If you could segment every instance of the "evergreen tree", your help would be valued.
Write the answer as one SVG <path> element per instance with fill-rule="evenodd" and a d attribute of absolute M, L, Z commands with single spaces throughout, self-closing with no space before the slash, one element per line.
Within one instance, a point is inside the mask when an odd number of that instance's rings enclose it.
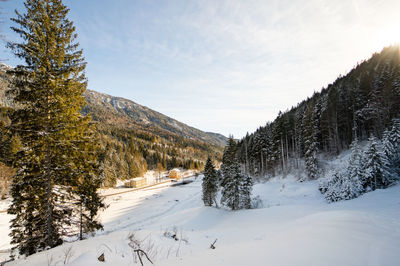
<path fill-rule="evenodd" d="M 240 167 L 239 163 L 235 160 L 229 165 L 224 167 L 225 169 L 223 174 L 222 187 L 222 191 L 221 204 L 226 206 L 233 210 L 237 210 L 241 208 L 241 190 L 244 178 L 244 175 L 241 174 Z"/>
<path fill-rule="evenodd" d="M 381 188 L 387 187 L 390 183 L 389 175 L 387 170 L 386 165 L 388 165 L 388 161 L 386 156 L 382 149 L 380 141 L 376 137 L 370 136 L 367 148 L 365 152 L 365 157 L 363 165 L 363 176 L 362 180 L 363 182 L 363 186 L 366 191 L 369 191 Z"/>
<path fill-rule="evenodd" d="M 241 200 L 240 207 L 246 209 L 250 209 L 251 207 L 251 195 L 253 184 L 253 180 L 250 175 L 245 175 L 245 177 L 242 173 L 242 183 L 240 187 L 240 192 Z"/>
<path fill-rule="evenodd" d="M 222 193 L 221 204 L 227 206 L 233 210 L 239 209 L 240 203 L 240 188 L 241 182 L 240 177 L 240 166 L 236 158 L 237 145 L 235 140 L 234 140 L 233 136 L 230 136 L 226 147 L 224 151 L 222 163 L 221 168 L 222 177 L 221 181 Z"/>
<path fill-rule="evenodd" d="M 304 128 L 305 142 L 304 140 L 305 150 L 305 162 L 307 174 L 310 179 L 315 179 L 318 177 L 319 171 L 317 158 L 318 144 L 318 140 L 317 136 L 318 132 L 318 119 L 320 108 L 318 104 L 314 106 L 314 104 L 310 103 L 307 108 L 307 110 L 304 119 L 305 119 L 304 124 L 305 124 Z"/>
<path fill-rule="evenodd" d="M 319 171 L 318 167 L 317 154 L 316 144 L 315 142 L 311 142 L 313 143 L 309 144 L 308 149 L 306 152 L 305 161 L 307 173 L 307 176 L 311 179 L 315 179 L 318 177 Z"/>
<path fill-rule="evenodd" d="M 388 160 L 387 169 L 389 173 L 390 184 L 396 182 L 400 177 L 400 119 L 393 119 L 393 125 L 391 129 L 384 132 L 383 145 L 384 152 Z"/>
<path fill-rule="evenodd" d="M 228 165 L 232 164 L 235 160 L 236 158 L 237 146 L 236 142 L 233 137 L 234 136 L 230 136 L 228 140 L 228 144 L 224 151 L 223 156 L 222 162 L 224 165 Z"/>
<path fill-rule="evenodd" d="M 5 162 L 7 157 L 8 151 L 9 151 L 7 146 L 8 139 L 8 135 L 6 131 L 6 122 L 1 119 L 1 116 L 0 119 L 0 161 Z"/>
<path fill-rule="evenodd" d="M 240 165 L 236 157 L 237 149 L 237 145 L 235 141 L 232 136 L 229 139 L 228 144 L 224 152 L 223 157 L 223 163 L 221 167 L 222 176 L 221 179 L 222 195 L 221 200 L 221 204 L 227 206 L 233 210 L 237 210 L 243 208 L 251 208 L 251 198 L 252 180 L 250 176 L 246 176 L 242 174 Z"/>
<path fill-rule="evenodd" d="M 77 140 L 76 147 L 80 150 L 75 156 L 76 178 L 77 182 L 74 186 L 74 193 L 77 200 L 77 208 L 75 209 L 75 213 L 79 212 L 79 220 L 77 224 L 79 228 L 79 238 L 82 240 L 85 234 L 94 232 L 96 230 L 103 229 L 102 224 L 96 219 L 99 210 L 105 208 L 105 206 L 101 197 L 97 192 L 97 190 L 103 182 L 102 174 L 103 170 L 100 166 L 100 162 L 102 159 L 103 153 L 98 142 L 92 141 L 97 138 L 90 124 L 86 124 L 86 130 L 83 131 L 88 133 Z"/>
<path fill-rule="evenodd" d="M 205 167 L 204 172 L 204 176 L 202 185 L 203 197 L 203 201 L 206 207 L 207 206 L 212 206 L 213 203 L 216 202 L 216 198 L 218 190 L 218 177 L 215 169 L 212 163 L 210 158 L 208 158 Z"/>
<path fill-rule="evenodd" d="M 25 65 L 19 65 L 10 72 L 14 77 L 11 93 L 16 103 L 21 106 L 12 113 L 10 129 L 13 133 L 19 135 L 23 148 L 18 152 L 14 164 L 17 169 L 11 189 L 13 200 L 8 212 L 14 216 L 11 222 L 11 231 L 12 243 L 20 254 L 29 255 L 41 250 L 54 247 L 62 243 L 62 238 L 71 232 L 71 226 L 74 226 L 73 214 L 79 211 L 76 206 L 82 207 L 81 213 L 91 213 L 85 217 L 85 227 L 89 231 L 102 227 L 94 219 L 95 214 L 102 203 L 96 191 L 101 182 L 96 179 L 98 173 L 96 141 L 93 137 L 93 127 L 89 125 L 90 117 L 81 115 L 80 111 L 85 103 L 83 95 L 87 84 L 84 72 L 86 64 L 76 41 L 77 36 L 72 22 L 67 17 L 69 10 L 60 0 L 27 0 L 25 4 L 26 14 L 21 14 L 16 10 L 16 18 L 12 19 L 18 26 L 11 28 L 22 37 L 23 42 L 8 44 L 16 56 L 25 61 Z M 72 203 L 79 199 L 78 205 Z"/>
<path fill-rule="evenodd" d="M 223 154 L 221 169 L 222 178 L 221 181 L 221 186 L 223 186 L 223 181 L 224 183 L 225 176 L 230 176 L 230 167 L 236 159 L 237 144 L 233 137 L 234 136 L 230 136 L 226 147 Z"/>
<path fill-rule="evenodd" d="M 355 138 L 351 145 L 351 154 L 348 167 L 344 175 L 342 175 L 343 181 L 341 190 L 343 199 L 352 199 L 357 197 L 363 193 L 364 189 L 362 183 L 363 172 L 362 169 L 362 154 L 360 148 L 358 144 L 358 140 L 359 139 Z"/>
<path fill-rule="evenodd" d="M 362 155 L 361 151 L 359 147 L 357 137 L 351 145 L 351 154 L 348 167 L 345 170 L 336 172 L 334 173 L 326 179 L 324 179 L 320 182 L 319 189 L 324 195 L 328 202 L 333 202 L 343 200 L 347 200 L 355 198 L 364 193 L 364 189 L 362 181 L 363 176 L 362 163 Z"/>
<path fill-rule="evenodd" d="M 318 178 L 319 173 L 317 155 L 322 152 L 326 155 L 337 155 L 341 152 L 348 149 L 356 134 L 360 140 L 367 140 L 370 133 L 381 138 L 386 127 L 391 124 L 393 119 L 400 117 L 400 62 L 399 45 L 394 45 L 383 49 L 380 53 L 375 54 L 369 59 L 359 64 L 345 76 L 340 76 L 331 84 L 291 109 L 284 112 L 280 112 L 275 120 L 262 127 L 238 142 L 237 155 L 241 163 L 246 162 L 246 172 L 253 175 L 266 170 L 273 175 L 282 169 L 283 175 L 294 168 L 298 170 L 299 177 L 305 161 L 305 169 L 310 179 Z M 264 154 L 260 153 L 260 143 L 259 139 L 265 132 L 269 133 L 264 150 Z M 392 164 L 389 154 L 387 154 L 390 165 L 388 169 L 399 169 L 399 163 Z M 392 175 L 391 179 L 398 179 L 399 171 L 395 170 L 396 174 Z M 391 144 L 392 135 L 384 145 Z M 390 150 L 390 147 L 385 147 L 385 152 Z M 266 162 L 262 163 L 265 156 Z M 356 122 L 356 128 L 352 128 Z"/>
<path fill-rule="evenodd" d="M 339 201 L 343 199 L 341 195 L 342 187 L 342 183 L 343 179 L 342 175 L 338 172 L 335 172 L 325 180 L 321 181 L 319 189 L 324 195 L 327 201 L 330 202 L 334 202 Z"/>
<path fill-rule="evenodd" d="M 352 199 L 366 192 L 380 188 L 384 188 L 392 184 L 394 181 L 391 177 L 391 170 L 388 166 L 390 165 L 389 161 L 385 152 L 382 151 L 382 146 L 379 140 L 371 136 L 365 154 L 363 155 L 359 147 L 357 138 L 351 143 L 351 154 L 348 167 L 343 171 L 337 172 L 326 180 L 323 180 L 320 184 L 320 191 L 324 194 L 326 199 L 330 202 Z"/>

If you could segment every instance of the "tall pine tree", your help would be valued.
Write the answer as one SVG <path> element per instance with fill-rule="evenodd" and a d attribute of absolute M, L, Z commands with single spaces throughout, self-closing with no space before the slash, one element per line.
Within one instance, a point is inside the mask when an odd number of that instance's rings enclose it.
<path fill-rule="evenodd" d="M 223 157 L 221 168 L 222 176 L 221 182 L 222 192 L 221 204 L 225 205 L 234 210 L 239 209 L 240 203 L 240 187 L 241 183 L 240 176 L 240 166 L 236 159 L 237 144 L 233 137 L 234 136 L 230 136 L 226 147 L 224 152 Z"/>
<path fill-rule="evenodd" d="M 213 203 L 216 203 L 216 198 L 218 190 L 218 177 L 215 169 L 212 163 L 210 158 L 208 158 L 205 167 L 204 172 L 204 176 L 202 185 L 203 195 L 203 201 L 206 207 L 207 206 L 212 206 Z"/>
<path fill-rule="evenodd" d="M 357 197 L 363 193 L 364 191 L 362 183 L 362 178 L 363 174 L 362 167 L 362 162 L 363 160 L 361 151 L 358 142 L 357 136 L 350 146 L 351 148 L 351 154 L 348 167 L 347 167 L 346 171 L 342 176 L 343 180 L 342 187 L 342 194 L 344 199 L 352 199 Z"/>
<path fill-rule="evenodd" d="M 90 117 L 79 114 L 85 102 L 83 95 L 87 84 L 84 72 L 86 64 L 76 39 L 75 27 L 67 17 L 69 10 L 60 0 L 27 0 L 25 3 L 26 13 L 22 14 L 16 11 L 16 18 L 11 19 L 18 25 L 13 30 L 20 35 L 23 41 L 19 43 L 8 43 L 16 56 L 25 61 L 25 65 L 20 65 L 11 71 L 14 77 L 11 93 L 19 107 L 12 113 L 10 129 L 13 133 L 19 135 L 23 148 L 18 152 L 14 165 L 18 169 L 11 188 L 13 200 L 8 212 L 15 215 L 11 222 L 11 230 L 12 243 L 20 254 L 29 255 L 41 250 L 54 247 L 62 243 L 62 238 L 72 232 L 71 227 L 75 226 L 74 213 L 83 213 L 79 223 L 84 226 L 86 231 L 94 230 L 102 226 L 94 220 L 98 209 L 103 206 L 96 190 L 101 182 L 95 179 L 99 175 L 97 161 L 98 148 L 93 135 L 93 127 L 90 123 Z"/>
<path fill-rule="evenodd" d="M 222 191 L 221 204 L 226 206 L 233 210 L 237 210 L 241 208 L 241 190 L 244 177 L 241 173 L 239 163 L 235 160 L 229 165 L 224 166 L 225 170 L 223 174 L 222 187 Z"/>
<path fill-rule="evenodd" d="M 228 143 L 224 151 L 222 160 L 221 171 L 222 177 L 220 181 L 221 181 L 221 185 L 223 188 L 223 184 L 225 177 L 225 176 L 229 176 L 229 171 L 230 171 L 229 167 L 236 159 L 237 146 L 236 142 L 233 137 L 234 136 L 230 136 L 228 140 Z"/>
<path fill-rule="evenodd" d="M 388 161 L 386 155 L 382 150 L 382 146 L 380 140 L 373 136 L 370 136 L 367 148 L 365 152 L 363 166 L 363 177 L 362 179 L 365 190 L 369 191 L 387 187 L 390 183 L 389 174 L 387 170 Z"/>
<path fill-rule="evenodd" d="M 241 167 L 236 157 L 237 147 L 236 141 L 235 141 L 232 136 L 229 139 L 228 144 L 224 152 L 223 157 L 223 163 L 221 167 L 222 173 L 222 178 L 221 183 L 222 191 L 221 204 L 226 206 L 233 210 L 237 210 L 243 208 L 251 208 L 251 191 L 253 183 L 251 177 L 243 175 L 241 171 Z"/>
<path fill-rule="evenodd" d="M 305 163 L 307 175 L 309 179 L 317 179 L 319 174 L 319 170 L 317 157 L 318 147 L 318 140 L 317 136 L 318 132 L 318 119 L 320 106 L 311 102 L 307 105 L 307 109 L 303 119 L 304 129 L 304 133 L 305 159 Z"/>
<path fill-rule="evenodd" d="M 240 202 L 241 208 L 247 209 L 250 209 L 251 207 L 251 194 L 253 186 L 253 180 L 251 176 L 249 175 L 243 175 L 242 173 L 241 180 L 240 192 L 241 200 L 241 204 Z"/>
<path fill-rule="evenodd" d="M 393 125 L 391 129 L 384 132 L 383 145 L 384 152 L 388 160 L 387 168 L 390 174 L 389 178 L 391 183 L 396 182 L 400 177 L 400 119 L 398 118 L 393 120 Z"/>

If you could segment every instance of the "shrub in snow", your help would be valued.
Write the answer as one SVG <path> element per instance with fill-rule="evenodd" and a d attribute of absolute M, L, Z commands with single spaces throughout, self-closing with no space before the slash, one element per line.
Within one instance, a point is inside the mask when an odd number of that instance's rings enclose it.
<path fill-rule="evenodd" d="M 354 179 L 345 171 L 342 172 L 335 172 L 327 179 L 320 183 L 320 190 L 324 195 L 328 202 L 334 202 L 342 200 L 347 200 L 355 198 L 362 194 L 363 192 L 362 186 L 360 180 Z"/>
<path fill-rule="evenodd" d="M 256 209 L 263 208 L 264 206 L 263 200 L 262 202 L 260 195 L 259 197 L 259 195 L 257 196 L 253 198 L 252 197 L 251 203 L 251 207 L 252 209 Z"/>
<path fill-rule="evenodd" d="M 364 190 L 362 183 L 362 155 L 361 151 L 359 147 L 357 138 L 351 143 L 351 155 L 349 161 L 348 167 L 344 170 L 340 172 L 335 172 L 327 178 L 322 180 L 320 183 L 319 189 L 325 196 L 328 202 L 333 202 L 343 200 L 347 200 L 355 198 L 362 194 Z"/>
<path fill-rule="evenodd" d="M 319 181 L 319 191 L 323 194 L 325 194 L 327 192 L 329 185 L 329 178 L 321 178 Z M 300 182 L 302 182 L 305 180 L 301 180 L 299 179 Z"/>
<path fill-rule="evenodd" d="M 141 265 L 144 265 L 143 261 L 145 257 L 151 264 L 153 264 L 152 259 L 156 257 L 158 251 L 154 244 L 154 243 L 151 238 L 146 237 L 145 239 L 138 239 L 134 233 L 129 233 L 128 238 L 129 241 L 128 245 L 131 249 L 134 264 L 136 264 L 140 262 Z"/>
<path fill-rule="evenodd" d="M 341 178 L 342 180 L 340 173 L 335 172 L 332 176 L 328 177 L 328 178 L 325 183 L 326 184 L 325 193 L 324 192 L 325 197 L 328 202 L 332 202 L 339 201 L 343 199 L 341 196 Z"/>
<path fill-rule="evenodd" d="M 352 177 L 347 172 L 345 175 L 341 174 L 342 179 L 340 189 L 340 198 L 346 200 L 352 199 L 357 197 L 361 195 L 364 192 L 362 184 L 360 180 L 360 179 Z"/>
<path fill-rule="evenodd" d="M 168 229 L 165 231 L 163 235 L 167 238 L 171 238 L 175 240 L 176 241 L 178 241 L 179 240 L 178 235 L 178 231 L 177 227 L 173 227 L 172 230 L 168 230 Z"/>
<path fill-rule="evenodd" d="M 400 120 L 395 120 L 392 130 L 385 132 L 383 142 L 371 135 L 365 152 L 362 153 L 356 138 L 351 145 L 351 154 L 348 167 L 344 170 L 340 172 L 336 172 L 327 178 L 322 180 L 319 185 L 319 189 L 325 196 L 328 202 L 333 202 L 343 200 L 353 199 L 366 192 L 381 188 L 385 188 L 395 183 L 399 177 L 396 166 L 400 163 Z"/>

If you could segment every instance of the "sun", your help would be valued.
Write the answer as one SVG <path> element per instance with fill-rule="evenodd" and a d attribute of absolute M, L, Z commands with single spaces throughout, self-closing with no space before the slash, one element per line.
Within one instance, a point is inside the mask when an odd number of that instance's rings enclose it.
<path fill-rule="evenodd" d="M 372 41 L 375 51 L 379 51 L 383 48 L 387 46 L 394 45 L 399 45 L 400 43 L 400 21 L 397 22 L 399 23 L 395 23 L 385 27 L 383 27 L 377 31 Z"/>

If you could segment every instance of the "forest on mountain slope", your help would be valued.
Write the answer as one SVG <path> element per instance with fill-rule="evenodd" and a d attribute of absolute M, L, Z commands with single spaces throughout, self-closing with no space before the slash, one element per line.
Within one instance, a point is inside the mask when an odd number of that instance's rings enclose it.
<path fill-rule="evenodd" d="M 305 171 L 308 175 L 301 178 L 315 179 L 321 176 L 323 168 L 323 158 L 331 158 L 348 149 L 354 138 L 365 142 L 371 135 L 381 140 L 384 130 L 392 126 L 394 119 L 399 117 L 400 113 L 400 47 L 397 45 L 384 48 L 380 53 L 376 53 L 369 59 L 360 63 L 345 76 L 341 76 L 319 92 L 315 92 L 313 96 L 301 102 L 296 106 L 288 110 L 279 113 L 276 119 L 259 128 L 253 134 L 248 134 L 237 143 L 237 156 L 239 160 L 245 167 L 245 172 L 254 176 L 273 176 L 277 174 L 285 175 L 293 171 L 300 175 Z"/>
<path fill-rule="evenodd" d="M 220 134 L 206 133 L 169 118 L 150 109 L 121 98 L 116 98 L 120 101 L 128 102 L 128 107 L 122 111 L 108 104 L 104 98 L 110 96 L 89 90 L 85 93 L 86 105 L 81 113 L 91 115 L 97 129 L 103 153 L 100 157 L 103 173 L 104 186 L 114 186 L 117 179 L 127 179 L 143 175 L 148 170 L 156 170 L 161 171 L 179 167 L 186 169 L 203 169 L 206 160 L 209 156 L 220 162 L 224 143 L 227 139 Z M 5 129 L 10 122 L 9 117 L 16 107 L 12 100 L 6 92 L 11 78 L 7 73 L 9 67 L 2 65 L 0 71 L 0 161 L 3 167 L 12 167 L 13 151 L 17 151 L 20 144 L 18 136 L 10 135 Z M 154 120 L 146 123 L 134 117 L 146 115 Z M 171 127 L 167 122 L 178 125 L 181 130 Z M 132 106 L 139 106 L 140 110 L 132 108 Z M 12 169 L 8 169 L 12 174 Z M 126 109 L 130 110 L 129 114 Z"/>

